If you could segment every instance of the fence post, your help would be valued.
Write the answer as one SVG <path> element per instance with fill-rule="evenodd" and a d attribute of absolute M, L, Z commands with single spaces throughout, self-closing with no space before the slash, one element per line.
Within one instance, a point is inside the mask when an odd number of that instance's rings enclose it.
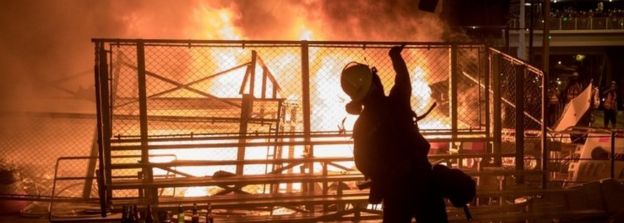
<path fill-rule="evenodd" d="M 589 21 L 590 27 L 589 26 L 590 30 L 593 30 L 593 17 L 590 17 L 589 19 L 590 23 Z"/>
<path fill-rule="evenodd" d="M 252 101 L 255 96 L 255 86 L 257 59 L 257 52 L 254 50 L 252 50 L 252 56 L 251 61 L 249 67 L 250 70 L 249 71 L 250 73 L 249 78 L 249 89 L 250 89 L 249 93 L 251 96 Z"/>
<path fill-rule="evenodd" d="M 255 90 L 255 81 L 257 61 L 257 53 L 254 49 L 252 52 L 251 61 L 248 66 L 249 80 L 249 92 L 242 95 L 240 120 L 239 133 L 239 143 L 237 153 L 237 160 L 236 175 L 244 175 L 244 164 L 246 148 L 247 129 L 249 120 L 251 116 L 253 109 L 253 102 Z M 244 85 L 243 87 L 243 93 L 244 91 Z"/>
<path fill-rule="evenodd" d="M 449 91 L 450 105 L 451 127 L 451 141 L 453 148 L 457 140 L 458 128 L 458 123 L 457 119 L 458 119 L 457 109 L 458 105 L 457 96 L 458 73 L 458 53 L 458 49 L 456 44 L 452 44 L 450 49 L 451 59 L 450 63 L 451 67 L 450 72 L 451 70 L 450 79 L 450 93 Z"/>
<path fill-rule="evenodd" d="M 548 107 L 546 106 L 548 102 L 547 94 L 548 90 L 549 72 L 549 58 L 550 54 L 549 47 L 549 27 L 545 25 L 543 29 L 542 42 L 542 47 L 543 51 L 542 56 L 543 61 L 542 64 L 542 68 L 543 72 L 541 93 L 542 95 L 542 126 L 541 130 L 542 136 L 541 144 L 542 150 L 541 152 L 542 158 L 541 168 L 542 172 L 542 189 L 547 189 L 548 173 L 548 159 L 549 151 L 547 145 L 547 132 L 546 115 L 548 111 Z M 550 1 L 543 1 L 543 9 L 545 24 L 549 23 Z"/>
<path fill-rule="evenodd" d="M 145 185 L 150 185 L 145 190 L 145 194 L 144 196 L 148 204 L 153 204 L 155 200 L 155 191 L 152 190 L 151 184 L 153 180 L 152 169 L 149 164 L 148 130 L 147 104 L 145 60 L 144 43 L 140 40 L 137 44 L 137 57 L 138 87 L 140 130 L 141 152 L 141 160 L 143 176 L 143 181 Z"/>
<path fill-rule="evenodd" d="M 526 71 L 526 67 L 523 65 L 516 65 L 515 70 L 516 93 L 515 101 L 516 99 L 515 136 L 515 167 L 516 171 L 524 171 L 524 106 L 525 95 L 524 88 L 524 84 Z M 520 184 L 524 183 L 524 175 L 521 174 L 516 177 L 516 183 Z"/>
<path fill-rule="evenodd" d="M 106 52 L 104 47 L 104 43 L 101 43 L 100 56 L 100 74 L 101 94 L 102 116 L 103 144 L 105 164 L 105 174 L 106 184 L 109 185 L 112 183 L 112 173 L 110 165 L 112 164 L 111 155 L 110 141 L 112 133 L 111 127 L 112 123 L 111 119 L 112 115 L 112 107 L 110 103 L 110 90 L 108 70 L 108 66 L 106 58 Z M 109 186 L 106 187 L 107 193 L 107 205 L 111 206 L 112 198 L 112 191 Z"/>
<path fill-rule="evenodd" d="M 261 87 L 262 85 L 261 92 L 261 98 L 264 99 L 266 98 L 266 94 L 267 82 L 268 75 L 267 72 L 268 72 L 266 67 L 263 66 L 262 78 Z"/>
<path fill-rule="evenodd" d="M 493 100 L 493 127 L 492 131 L 493 135 L 493 146 L 494 162 L 496 166 L 502 166 L 501 151 L 502 142 L 501 137 L 501 131 L 502 127 L 501 122 L 502 117 L 501 114 L 501 105 L 500 82 L 500 55 L 490 50 L 490 72 L 492 80 Z"/>
<path fill-rule="evenodd" d="M 611 150 L 610 163 L 611 161 L 610 170 L 610 178 L 613 179 L 615 178 L 615 158 L 616 154 L 615 151 L 615 147 L 616 131 L 614 130 L 612 130 L 611 135 Z"/>
<path fill-rule="evenodd" d="M 85 184 L 83 185 L 83 189 L 82 198 L 86 200 L 90 198 L 91 196 L 91 192 L 93 184 L 94 173 L 96 169 L 96 163 L 99 161 L 96 159 L 89 158 L 88 165 L 86 170 L 85 179 Z M 99 153 L 100 150 L 98 141 L 98 137 L 99 135 L 97 130 L 92 141 L 91 149 L 89 157 L 97 157 Z M 100 99 L 95 99 L 98 100 Z"/>
<path fill-rule="evenodd" d="M 504 29 L 505 47 L 505 53 L 510 54 L 511 54 L 510 49 L 510 39 L 509 41 L 510 35 L 510 29 L 508 25 L 506 25 Z"/>
<path fill-rule="evenodd" d="M 488 54 L 488 47 L 483 48 L 484 52 L 479 53 L 480 57 L 480 61 L 479 66 L 480 71 L 484 76 L 484 104 L 485 112 L 484 110 L 485 116 L 484 114 L 485 120 L 485 129 L 487 141 L 487 146 L 491 145 L 490 144 L 491 138 L 491 121 L 490 98 L 491 98 L 490 93 L 491 88 L 490 83 L 491 71 L 487 68 L 489 59 Z"/>
<path fill-rule="evenodd" d="M 246 148 L 247 129 L 250 116 L 251 112 L 252 95 L 248 94 L 243 94 L 241 104 L 240 124 L 239 129 L 239 140 L 237 154 L 237 160 L 236 175 L 244 175 L 244 164 Z"/>
<path fill-rule="evenodd" d="M 304 144 L 304 154 L 305 158 L 314 158 L 314 153 L 313 148 L 310 143 L 311 143 L 311 120 L 310 122 L 311 116 L 310 90 L 309 63 L 309 47 L 308 42 L 304 40 L 301 45 L 302 79 L 302 95 L 303 107 L 302 105 L 303 113 L 303 122 Z M 313 162 L 308 162 L 306 165 L 310 175 L 314 173 L 314 167 Z M 314 186 L 312 182 L 308 188 L 310 192 L 314 192 Z"/>
<path fill-rule="evenodd" d="M 310 140 L 311 124 L 310 118 L 311 113 L 310 96 L 309 58 L 308 45 L 307 41 L 302 41 L 301 55 L 302 63 L 302 98 L 303 106 L 302 104 L 303 114 L 303 118 L 304 144 L 307 150 L 308 150 L 310 146 Z M 309 156 L 313 156 L 312 151 L 306 151 L 310 153 L 308 153 Z"/>
<path fill-rule="evenodd" d="M 528 60 L 529 64 L 533 64 L 533 54 L 534 50 L 533 49 L 534 29 L 535 28 L 534 26 L 535 16 L 534 14 L 535 0 L 530 0 L 530 8 L 529 33 L 529 37 L 528 56 Z"/>
<path fill-rule="evenodd" d="M 103 103 L 108 100 L 108 95 L 104 93 L 104 87 L 105 89 L 107 84 L 106 60 L 104 48 L 104 44 L 101 42 L 95 42 L 95 60 L 94 73 L 96 96 L 96 113 L 98 154 L 99 152 L 98 161 L 98 174 L 97 178 L 99 187 L 98 188 L 98 193 L 100 201 L 101 216 L 106 218 L 107 209 L 109 205 L 109 194 L 108 183 L 109 183 L 107 174 L 108 174 L 110 170 L 107 165 L 111 163 L 108 160 L 106 145 L 107 139 L 106 135 L 107 131 L 104 126 L 108 119 L 108 104 Z"/>

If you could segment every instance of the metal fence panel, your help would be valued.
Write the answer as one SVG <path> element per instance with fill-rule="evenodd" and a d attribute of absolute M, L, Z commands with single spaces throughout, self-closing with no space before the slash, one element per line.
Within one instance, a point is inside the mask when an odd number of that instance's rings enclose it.
<path fill-rule="evenodd" d="M 150 162 L 165 162 L 176 160 L 241 160 L 240 151 L 245 159 L 300 158 L 312 154 L 316 157 L 351 157 L 350 133 L 355 117 L 346 113 L 345 105 L 350 99 L 341 91 L 339 82 L 340 72 L 346 63 L 354 61 L 376 66 L 387 94 L 393 84 L 394 72 L 388 54 L 389 48 L 402 43 L 364 42 L 220 41 L 146 41 L 144 45 L 148 146 L 169 148 L 149 150 Z M 463 132 L 482 134 L 475 141 L 483 141 L 482 152 L 491 139 L 486 137 L 486 130 L 497 131 L 491 127 L 493 120 L 500 117 L 503 123 L 502 130 L 511 136 L 515 127 L 515 75 L 525 74 L 524 92 L 540 92 L 540 74 L 508 56 L 501 56 L 500 72 L 503 114 L 493 114 L 492 75 L 489 74 L 486 54 L 500 54 L 481 45 L 442 43 L 408 43 L 403 53 L 412 79 L 412 109 L 422 115 L 434 102 L 439 105 L 419 124 L 424 133 L 432 139 L 439 136 L 436 147 L 449 149 L 459 146 L 449 140 L 463 140 Z M 102 117 L 110 123 L 112 164 L 139 163 L 141 154 L 140 145 L 139 67 L 136 41 L 113 40 L 104 42 L 107 53 L 109 104 L 102 108 L 110 111 L 110 117 Z M 94 148 L 95 119 L 58 119 L 44 128 L 62 129 L 53 136 L 16 137 L 1 141 L 8 150 L 3 150 L 2 157 L 24 157 L 18 159 L 28 165 L 35 163 L 45 166 L 41 170 L 52 167 L 55 158 L 70 155 L 90 156 Z M 219 170 L 234 172 L 242 168 L 242 174 L 263 174 L 276 169 L 280 165 L 267 165 L 177 167 L 176 170 L 195 176 L 210 176 Z M 524 96 L 525 129 L 539 129 L 541 105 L 541 94 Z M 310 134 L 336 134 L 343 144 L 319 145 L 304 146 L 302 142 Z M 51 149 L 55 146 L 77 148 L 69 153 L 48 153 L 44 156 L 28 154 L 32 147 Z M 457 106 L 453 107 L 451 89 L 451 76 L 454 52 L 457 60 Z M 112 176 L 140 179 L 142 168 L 112 170 Z M 138 193 L 134 191 L 115 191 L 114 197 L 137 197 Z M 155 177 L 177 176 L 170 171 L 153 169 Z M 309 78 L 309 108 L 304 90 L 305 71 Z M 265 185 L 252 185 L 244 189 L 251 192 L 265 191 Z M 457 112 L 457 129 L 451 129 L 451 112 Z M 169 194 L 184 194 L 185 189 L 168 188 L 165 192 Z M 309 54 L 304 64 L 304 48 Z M 75 167 L 81 171 L 88 167 L 81 165 Z M 347 162 L 342 165 L 351 168 L 354 164 Z M 525 67 L 529 72 L 520 72 L 519 67 Z M 311 110 L 308 118 L 304 115 L 307 108 Z M 308 119 L 310 124 L 309 131 L 304 125 Z M 20 137 L 24 142 L 12 142 Z M 191 148 L 194 143 L 203 145 Z M 293 174 L 302 169 L 292 169 Z M 456 138 L 446 137 L 455 133 Z M 506 142 L 514 142 L 508 136 Z M 178 143 L 187 146 L 177 148 Z M 318 163 L 313 169 L 319 171 Z M 204 138 L 212 139 L 208 144 Z"/>

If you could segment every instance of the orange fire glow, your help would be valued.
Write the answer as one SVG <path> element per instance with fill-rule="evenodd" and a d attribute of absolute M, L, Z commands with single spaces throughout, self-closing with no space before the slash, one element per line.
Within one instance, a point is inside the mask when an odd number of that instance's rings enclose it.
<path fill-rule="evenodd" d="M 337 83 L 328 83 L 328 80 L 337 80 L 336 75 L 347 61 L 363 60 L 341 52 L 321 52 L 317 49 L 311 48 L 309 52 L 310 58 L 321 66 L 311 70 L 311 88 L 314 92 L 312 99 L 314 104 L 312 114 L 324 114 L 314 116 L 313 121 L 315 126 L 320 126 L 320 130 L 328 130 L 335 131 L 338 124 L 346 117 L 345 127 L 349 130 L 353 126 L 356 116 L 348 115 L 344 108 L 349 99 Z M 218 8 L 205 4 L 200 4 L 192 11 L 192 20 L 197 28 L 187 31 L 190 36 L 200 39 L 220 39 L 235 40 L 248 39 L 234 22 L 242 15 L 235 13 L 234 9 L 225 7 Z M 189 52 L 192 63 L 204 64 L 208 63 L 218 71 L 226 70 L 238 65 L 249 62 L 249 50 L 241 48 L 211 49 L 209 61 L 195 50 Z M 169 162 L 174 159 L 187 160 L 235 159 L 235 148 L 211 148 L 209 149 L 177 149 L 152 151 L 151 154 L 175 154 L 176 158 L 168 157 L 158 157 L 152 158 L 151 162 Z M 427 64 L 420 64 L 412 69 L 413 95 L 418 103 L 414 105 L 414 111 L 423 112 L 432 104 L 431 91 L 427 78 L 429 71 L 424 68 Z M 271 61 L 270 72 L 275 75 L 277 79 L 288 80 L 284 75 L 293 75 L 287 64 L 298 64 L 299 51 L 280 51 L 259 55 L 264 61 Z M 231 71 L 230 75 L 239 78 L 217 78 L 208 87 L 208 92 L 220 97 L 240 97 L 239 93 L 235 86 L 240 86 L 242 78 L 245 74 L 245 67 Z M 307 24 L 302 18 L 297 18 L 283 35 L 291 39 L 308 40 L 323 40 L 324 34 L 322 27 L 313 23 Z M 315 146 L 315 156 L 322 157 L 352 156 L 352 145 Z M 175 169 L 196 176 L 207 176 L 218 170 L 226 170 L 234 173 L 234 167 L 225 168 L 221 167 L 179 167 Z M 267 159 L 268 155 L 266 148 L 255 149 L 249 147 L 246 154 L 246 159 Z M 207 188 L 203 187 L 188 188 L 182 193 L 184 197 L 205 196 L 209 194 Z M 442 128 L 450 126 L 438 120 L 430 119 L 425 123 L 421 123 L 421 128 Z M 245 168 L 245 174 L 264 174 L 270 166 L 262 165 L 255 168 Z M 290 99 L 299 99 L 297 95 L 282 91 L 280 97 Z M 301 156 L 302 147 L 296 146 L 295 151 L 295 157 L 282 157 L 285 158 L 296 158 Z M 262 73 L 264 68 L 256 65 L 256 73 Z M 258 97 L 260 93 L 260 88 L 255 88 L 254 96 Z M 155 174 L 167 174 L 163 171 L 155 169 Z M 219 151 L 219 157 L 215 157 L 215 151 Z M 345 166 L 354 166 L 352 161 Z M 299 185 L 294 185 L 295 190 L 299 189 Z M 236 89 L 230 92 L 223 89 Z M 168 132 L 158 132 L 163 135 Z M 255 79 L 258 84 L 260 79 Z M 415 57 L 420 55 L 409 55 Z M 260 74 L 255 77 L 260 78 Z"/>

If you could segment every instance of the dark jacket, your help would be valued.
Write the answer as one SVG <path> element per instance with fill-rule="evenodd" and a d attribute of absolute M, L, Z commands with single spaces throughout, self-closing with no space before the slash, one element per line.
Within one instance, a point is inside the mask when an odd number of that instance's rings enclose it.
<path fill-rule="evenodd" d="M 387 97 L 383 93 L 383 88 L 378 76 L 374 74 L 373 81 L 378 87 L 372 89 L 378 92 L 371 92 L 364 100 L 364 108 L 354 125 L 354 154 L 357 168 L 368 178 L 372 179 L 371 192 L 371 197 L 383 197 L 394 190 L 392 186 L 410 177 L 414 177 L 414 173 L 430 171 L 431 166 L 427 159 L 428 147 L 419 145 L 414 134 L 419 134 L 414 125 L 414 114 L 411 108 L 410 101 L 412 88 L 408 71 L 405 63 L 400 54 L 394 55 L 390 54 L 394 69 L 396 73 L 394 86 Z M 380 201 L 378 198 L 371 201 Z"/>

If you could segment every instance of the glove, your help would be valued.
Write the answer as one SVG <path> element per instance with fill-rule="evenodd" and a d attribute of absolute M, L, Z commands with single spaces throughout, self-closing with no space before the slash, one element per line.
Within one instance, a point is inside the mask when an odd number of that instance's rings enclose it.
<path fill-rule="evenodd" d="M 396 46 L 392 47 L 389 52 L 389 56 L 392 57 L 400 57 L 402 51 L 405 46 L 405 44 L 398 46 Z"/>

